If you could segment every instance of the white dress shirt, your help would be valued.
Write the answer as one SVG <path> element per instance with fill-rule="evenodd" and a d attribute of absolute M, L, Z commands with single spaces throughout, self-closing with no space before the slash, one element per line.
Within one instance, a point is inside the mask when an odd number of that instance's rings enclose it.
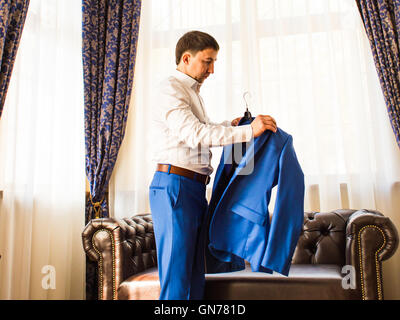
<path fill-rule="evenodd" d="M 191 170 L 202 174 L 209 175 L 213 172 L 211 161 L 212 154 L 209 147 L 222 146 L 230 144 L 250 141 L 253 135 L 251 125 L 231 126 L 231 121 L 225 121 L 219 124 L 211 122 L 205 111 L 203 101 L 199 93 L 201 84 L 196 80 L 182 72 L 175 70 L 172 75 L 160 83 L 155 98 L 152 113 L 151 129 L 153 153 L 152 160 L 158 163 L 170 164 Z"/>

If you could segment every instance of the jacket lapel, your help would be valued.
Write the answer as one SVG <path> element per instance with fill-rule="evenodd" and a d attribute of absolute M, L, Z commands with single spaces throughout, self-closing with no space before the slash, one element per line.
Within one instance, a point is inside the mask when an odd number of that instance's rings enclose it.
<path fill-rule="evenodd" d="M 250 161 L 254 161 L 255 156 L 266 142 L 269 138 L 272 133 L 271 131 L 265 131 L 262 135 L 254 139 L 246 151 L 229 181 L 225 188 L 216 205 L 213 213 L 216 212 L 219 206 L 227 192 L 230 186 L 240 173 L 247 174 L 244 170 L 250 169 L 245 166 L 250 164 Z M 214 182 L 213 189 L 213 194 L 216 187 L 220 179 L 225 166 L 225 162 L 224 155 L 229 154 L 229 157 L 226 159 L 230 159 L 232 151 L 233 145 L 230 145 L 225 147 L 222 155 L 220 164 L 218 168 Z M 253 175 L 253 172 L 249 173 Z M 211 199 L 214 201 L 216 199 Z"/>
<path fill-rule="evenodd" d="M 227 158 L 228 160 L 232 151 L 232 146 L 234 145 L 228 145 L 223 148 L 223 150 L 219 165 L 216 172 L 215 179 L 214 177 L 213 189 L 212 191 L 214 192 L 216 187 L 218 184 L 225 167 L 225 158 L 228 154 L 229 155 Z"/>
<path fill-rule="evenodd" d="M 269 138 L 271 134 L 271 131 L 266 131 L 260 136 L 254 139 L 254 140 L 247 149 L 244 155 L 238 165 L 233 175 L 228 184 L 227 189 L 229 186 L 237 176 L 242 174 L 245 175 L 253 174 L 253 170 L 247 172 L 244 170 L 249 170 L 248 166 L 254 161 L 254 158 L 261 148 L 266 142 Z"/>

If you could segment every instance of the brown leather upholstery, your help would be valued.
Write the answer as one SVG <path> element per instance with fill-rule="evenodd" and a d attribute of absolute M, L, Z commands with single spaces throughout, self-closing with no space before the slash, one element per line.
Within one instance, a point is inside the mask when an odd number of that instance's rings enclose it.
<path fill-rule="evenodd" d="M 156 251 L 151 214 L 141 214 L 132 217 L 117 220 L 110 218 L 95 219 L 91 220 L 85 228 L 82 234 L 83 246 L 86 253 L 90 259 L 98 262 L 99 299 L 117 299 L 117 289 L 121 282 L 130 276 L 138 273 L 151 267 L 156 266 Z"/>
<path fill-rule="evenodd" d="M 293 265 L 290 270 L 288 278 L 277 273 L 272 275 L 259 272 L 252 272 L 250 266 L 246 263 L 246 270 L 231 273 L 209 274 L 206 275 L 205 300 L 263 300 L 304 299 L 308 300 L 333 299 L 359 299 L 359 294 L 357 290 L 347 289 L 343 289 L 341 269 L 338 265 L 317 265 L 313 264 Z M 136 275 L 131 276 L 122 283 L 118 290 L 118 298 L 122 300 L 157 300 L 160 293 L 159 281 L 157 268 L 153 267 Z"/>
<path fill-rule="evenodd" d="M 388 259 L 395 253 L 398 245 L 398 233 L 391 220 L 374 210 L 336 210 L 331 212 L 306 212 L 304 216 L 304 227 L 293 256 L 291 269 L 288 277 L 277 274 L 253 273 L 247 264 L 246 270 L 229 273 L 206 275 L 205 299 L 379 299 L 383 299 L 381 261 Z M 92 220 L 86 227 L 82 235 L 84 249 L 89 258 L 98 262 L 99 282 L 99 299 L 157 299 L 160 291 L 156 263 L 155 243 L 151 218 L 151 214 L 140 214 L 128 219 L 117 220 L 109 218 Z M 354 266 L 356 287 L 344 289 L 342 284 L 347 273 L 341 269 L 346 265 Z"/>
<path fill-rule="evenodd" d="M 160 293 L 160 286 L 159 281 L 158 270 L 156 266 L 138 274 L 136 274 L 130 277 L 123 282 L 118 289 L 118 299 L 123 300 L 158 300 Z"/>

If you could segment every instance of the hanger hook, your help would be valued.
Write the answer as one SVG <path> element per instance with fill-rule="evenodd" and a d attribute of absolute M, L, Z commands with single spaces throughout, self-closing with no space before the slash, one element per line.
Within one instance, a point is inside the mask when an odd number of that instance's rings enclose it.
<path fill-rule="evenodd" d="M 246 95 L 250 96 L 248 97 L 251 98 L 251 95 L 249 91 L 246 91 L 243 95 L 243 99 L 244 99 L 246 104 L 246 108 L 248 108 L 248 101 L 246 99 Z"/>

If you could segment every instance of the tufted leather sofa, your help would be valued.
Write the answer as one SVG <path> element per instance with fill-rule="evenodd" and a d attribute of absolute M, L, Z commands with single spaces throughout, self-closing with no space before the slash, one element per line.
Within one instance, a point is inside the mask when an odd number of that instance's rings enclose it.
<path fill-rule="evenodd" d="M 346 210 L 342 209 L 329 212 L 305 212 L 303 230 L 294 253 L 288 278 L 277 273 L 269 274 L 252 272 L 247 262 L 245 270 L 230 273 L 206 274 L 205 300 L 253 299 L 372 299 L 383 300 L 382 261 L 391 257 L 396 251 L 398 244 L 398 233 L 391 220 L 377 211 L 369 210 Z M 105 218 L 91 220 L 82 233 L 83 247 L 88 257 L 98 264 L 98 299 L 158 299 L 160 290 L 158 279 L 155 244 L 151 214 L 139 214 L 129 218 L 121 219 Z"/>

